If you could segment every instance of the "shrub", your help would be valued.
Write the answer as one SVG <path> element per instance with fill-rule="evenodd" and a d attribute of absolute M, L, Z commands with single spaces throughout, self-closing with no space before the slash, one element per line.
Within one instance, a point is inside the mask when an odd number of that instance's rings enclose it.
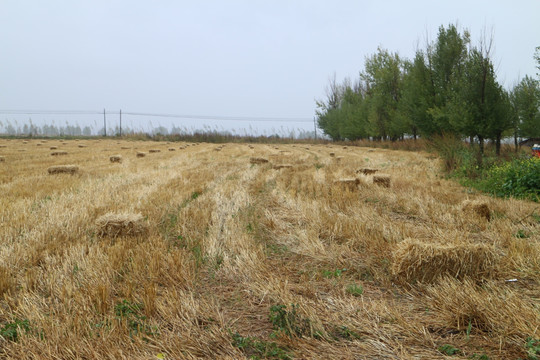
<path fill-rule="evenodd" d="M 521 198 L 526 198 L 535 201 L 539 201 L 540 193 L 540 158 L 531 158 L 529 159 L 518 159 L 499 165 L 492 166 L 485 174 L 485 178 L 480 182 L 479 186 L 482 190 L 493 194 L 497 196 L 506 197 L 511 196 Z"/>

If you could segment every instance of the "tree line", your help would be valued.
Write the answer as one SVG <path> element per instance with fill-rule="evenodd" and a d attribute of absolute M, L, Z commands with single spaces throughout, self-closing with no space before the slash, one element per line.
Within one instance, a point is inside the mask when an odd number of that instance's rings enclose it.
<path fill-rule="evenodd" d="M 502 137 L 513 136 L 517 147 L 518 137 L 540 137 L 540 81 L 528 75 L 509 90 L 504 89 L 497 80 L 492 58 L 493 52 L 493 38 L 484 38 L 475 46 L 471 42 L 468 30 L 461 31 L 454 25 L 440 26 L 436 40 L 427 43 L 425 49 L 417 50 L 413 59 L 407 59 L 380 47 L 374 55 L 366 57 L 363 70 L 355 81 L 346 79 L 339 84 L 333 76 L 327 87 L 325 99 L 316 102 L 318 127 L 333 140 L 381 139 L 394 141 L 408 137 L 420 136 L 427 138 L 449 134 L 469 138 L 471 142 L 477 141 L 482 154 L 486 140 L 492 140 L 499 155 Z M 540 47 L 536 47 L 534 58 L 540 72 Z"/>

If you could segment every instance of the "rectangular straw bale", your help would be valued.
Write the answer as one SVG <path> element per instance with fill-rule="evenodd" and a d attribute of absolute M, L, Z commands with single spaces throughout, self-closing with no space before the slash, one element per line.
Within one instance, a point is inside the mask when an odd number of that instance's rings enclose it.
<path fill-rule="evenodd" d="M 476 215 L 484 218 L 489 221 L 491 218 L 491 213 L 488 203 L 478 200 L 465 200 L 461 205 L 463 212 Z"/>
<path fill-rule="evenodd" d="M 111 157 L 110 155 L 110 159 L 109 157 L 110 162 L 115 163 L 121 163 L 122 161 L 122 156 L 120 155 L 112 155 Z"/>
<path fill-rule="evenodd" d="M 143 152 L 138 151 L 136 154 L 137 157 L 140 158 L 144 157 L 147 155 L 145 154 L 147 153 Z"/>
<path fill-rule="evenodd" d="M 346 188 L 350 190 L 355 190 L 357 189 L 359 184 L 360 184 L 360 179 L 356 178 L 347 178 L 345 179 L 339 179 L 335 181 L 334 182 L 335 185 L 340 186 L 343 188 Z"/>
<path fill-rule="evenodd" d="M 52 152 L 51 155 L 52 156 L 61 156 L 69 154 L 65 151 L 54 151 L 56 152 Z"/>
<path fill-rule="evenodd" d="M 56 150 L 59 148 L 56 146 L 52 146 L 51 145 L 50 150 Z"/>
<path fill-rule="evenodd" d="M 392 274 L 398 283 L 431 283 L 443 276 L 449 276 L 460 279 L 467 277 L 478 279 L 486 278 L 493 274 L 500 256 L 494 247 L 481 243 L 476 244 L 470 243 L 444 244 L 423 242 L 415 239 L 407 239 L 398 244 L 393 253 L 393 263 L 391 269 Z"/>
<path fill-rule="evenodd" d="M 55 174 L 59 174 L 63 173 L 74 174 L 78 172 L 79 170 L 78 166 L 74 165 L 58 165 L 56 166 L 52 166 L 47 169 L 48 173 L 52 175 Z"/>
<path fill-rule="evenodd" d="M 381 175 L 374 175 L 373 178 L 373 183 L 380 186 L 385 187 L 390 187 L 391 181 L 391 179 L 389 175 L 379 174 Z"/>
<path fill-rule="evenodd" d="M 168 151 L 176 151 L 176 149 L 174 148 L 168 148 Z"/>
<path fill-rule="evenodd" d="M 149 153 L 158 153 L 162 150 L 158 149 L 151 149 L 150 148 Z"/>
<path fill-rule="evenodd" d="M 264 158 L 258 157 L 251 157 L 250 159 L 250 163 L 253 164 L 259 164 L 268 163 L 269 161 L 269 160 Z"/>
<path fill-rule="evenodd" d="M 356 173 L 361 173 L 365 175 L 370 175 L 375 173 L 380 170 L 376 169 L 370 168 L 361 168 L 357 170 Z"/>
<path fill-rule="evenodd" d="M 292 165 L 288 164 L 277 164 L 273 166 L 273 169 L 277 170 L 285 168 L 292 168 Z"/>
<path fill-rule="evenodd" d="M 138 213 L 108 213 L 96 219 L 97 234 L 101 237 L 107 236 L 111 237 L 126 236 L 133 236 L 148 234 L 148 227 L 144 220 L 144 217 Z"/>

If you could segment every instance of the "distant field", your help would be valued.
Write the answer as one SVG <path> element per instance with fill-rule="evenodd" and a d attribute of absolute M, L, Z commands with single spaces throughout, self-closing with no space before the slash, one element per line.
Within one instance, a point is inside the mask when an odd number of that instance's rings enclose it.
<path fill-rule="evenodd" d="M 540 333 L 540 210 L 535 202 L 497 199 L 477 194 L 441 177 L 439 160 L 426 153 L 324 145 L 200 144 L 115 140 L 0 140 L 0 336 L 0 358 L 21 359 L 189 359 L 200 358 L 233 359 L 250 358 L 291 359 L 526 359 Z"/>

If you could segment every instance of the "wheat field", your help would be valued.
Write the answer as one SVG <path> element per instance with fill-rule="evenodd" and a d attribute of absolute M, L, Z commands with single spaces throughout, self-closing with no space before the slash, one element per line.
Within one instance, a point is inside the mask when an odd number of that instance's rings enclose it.
<path fill-rule="evenodd" d="M 475 193 L 442 176 L 440 161 L 431 154 L 335 145 L 198 144 L 119 140 L 0 140 L 0 286 L 0 357 L 8 359 L 237 359 L 250 358 L 293 359 L 512 359 L 527 358 L 527 338 L 540 339 L 540 210 L 537 203 L 511 199 L 498 199 Z M 490 215 L 486 216 L 463 205 L 466 201 L 481 203 Z M 68 165 L 70 172 L 48 172 L 48 168 Z M 120 156 L 121 161 L 112 162 L 111 156 Z M 451 357 L 445 349 L 456 349 Z"/>

